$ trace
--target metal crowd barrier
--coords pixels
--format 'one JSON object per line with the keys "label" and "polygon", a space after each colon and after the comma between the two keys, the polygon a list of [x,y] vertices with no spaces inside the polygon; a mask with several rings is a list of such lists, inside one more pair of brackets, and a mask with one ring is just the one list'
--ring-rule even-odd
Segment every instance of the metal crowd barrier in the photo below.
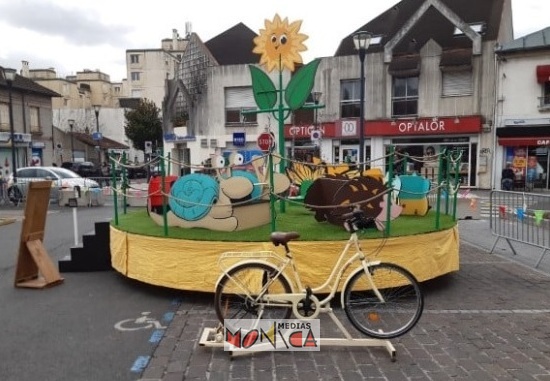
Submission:
{"label": "metal crowd barrier", "polygon": [[501,239],[505,239],[515,256],[517,254],[511,243],[513,241],[531,245],[542,249],[541,255],[534,267],[538,267],[544,256],[550,249],[550,195],[540,194],[527,192],[492,191],[490,195],[490,204],[491,214],[490,221],[491,233],[496,237],[490,253],[495,249],[497,242]]}

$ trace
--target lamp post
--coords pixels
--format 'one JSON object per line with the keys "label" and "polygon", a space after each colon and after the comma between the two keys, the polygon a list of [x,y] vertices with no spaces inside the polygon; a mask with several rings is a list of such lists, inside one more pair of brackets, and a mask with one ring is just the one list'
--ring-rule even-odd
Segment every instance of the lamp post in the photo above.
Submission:
{"label": "lamp post", "polygon": [[12,167],[13,181],[15,185],[17,182],[17,174],[16,172],[17,168],[16,159],[15,136],[13,115],[12,92],[12,88],[13,82],[16,77],[16,70],[14,69],[0,67],[1,70],[8,87],[9,111],[10,133],[11,149],[12,163]]}
{"label": "lamp post", "polygon": [[74,163],[75,160],[74,155],[74,146],[73,133],[74,123],[75,123],[74,119],[69,119],[68,122],[70,128],[71,138],[71,154],[72,162]]}
{"label": "lamp post", "polygon": [[360,76],[360,112],[359,135],[359,163],[361,171],[364,167],[364,122],[365,84],[365,80],[364,63],[367,50],[370,44],[371,34],[365,31],[358,31],[353,36],[353,40],[355,47],[358,52],[361,65]]}
{"label": "lamp post", "polygon": [[94,110],[96,118],[96,132],[99,133],[99,114],[101,107],[101,105],[93,105]]}
{"label": "lamp post", "polygon": [[[314,103],[316,107],[315,106],[314,115],[314,130],[317,131],[319,130],[318,121],[318,110],[317,105],[318,107],[322,94],[322,92],[313,92],[312,94]],[[321,150],[320,141],[321,134],[316,135],[318,136],[317,144],[319,152],[319,159],[321,159]]]}
{"label": "lamp post", "polygon": [[100,165],[102,161],[101,154],[101,143],[99,131],[99,114],[101,107],[101,105],[97,104],[93,106],[96,118],[96,126],[97,146],[96,146],[98,157],[98,158]]}

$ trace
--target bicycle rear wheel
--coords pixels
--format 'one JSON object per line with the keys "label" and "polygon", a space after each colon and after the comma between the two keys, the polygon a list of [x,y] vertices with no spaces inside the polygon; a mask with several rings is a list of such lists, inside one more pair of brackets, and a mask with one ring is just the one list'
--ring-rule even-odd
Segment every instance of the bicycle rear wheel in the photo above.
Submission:
{"label": "bicycle rear wheel", "polygon": [[382,297],[382,300],[376,295],[370,282],[369,277],[364,271],[357,272],[349,281],[344,291],[344,309],[350,321],[359,331],[373,338],[384,339],[394,338],[404,334],[414,327],[420,318],[423,310],[424,304],[423,296],[417,280],[409,271],[397,265],[389,263],[381,263],[368,268],[374,285]]}
{"label": "bicycle rear wheel", "polygon": [[292,304],[284,301],[266,301],[264,295],[290,293],[292,289],[287,279],[282,275],[276,276],[278,270],[274,267],[264,263],[246,263],[232,269],[219,280],[215,293],[215,310],[218,318],[223,324],[225,319],[233,319],[237,320],[248,319],[270,319],[277,320],[290,318],[292,311]]}

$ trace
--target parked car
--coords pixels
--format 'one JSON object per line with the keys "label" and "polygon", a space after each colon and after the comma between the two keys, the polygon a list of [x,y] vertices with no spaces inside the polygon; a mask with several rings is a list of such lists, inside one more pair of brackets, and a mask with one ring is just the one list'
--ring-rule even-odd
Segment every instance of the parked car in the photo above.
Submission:
{"label": "parked car", "polygon": [[96,167],[94,163],[90,162],[63,162],[61,166],[63,168],[68,169],[74,172],[83,177],[101,177],[101,171]]}
{"label": "parked car", "polygon": [[34,181],[49,180],[53,181],[52,188],[50,195],[50,199],[59,200],[60,196],[59,192],[63,190],[74,190],[77,185],[80,189],[91,188],[99,188],[99,184],[95,181],[90,179],[84,178],[72,171],[65,168],[55,167],[40,167],[23,167],[17,169],[17,186],[14,186],[13,174],[10,174],[8,181],[8,197],[10,201],[17,204],[21,202],[27,193],[28,183]]}
{"label": "parked car", "polygon": [[131,167],[127,169],[127,174],[129,179],[138,179],[143,178],[143,179],[147,178],[147,169],[144,167],[139,167],[135,166],[137,167]]}

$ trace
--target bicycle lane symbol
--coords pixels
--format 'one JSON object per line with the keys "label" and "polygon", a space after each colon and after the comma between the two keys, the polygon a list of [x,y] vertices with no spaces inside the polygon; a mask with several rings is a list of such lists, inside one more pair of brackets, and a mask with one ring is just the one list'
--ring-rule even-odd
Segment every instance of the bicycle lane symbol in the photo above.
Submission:
{"label": "bicycle lane symbol", "polygon": [[156,329],[166,329],[167,327],[162,325],[159,321],[153,318],[149,317],[150,312],[142,312],[140,317],[133,319],[127,319],[117,322],[114,326],[117,330],[124,331],[134,331],[144,329],[149,329],[154,327]]}

